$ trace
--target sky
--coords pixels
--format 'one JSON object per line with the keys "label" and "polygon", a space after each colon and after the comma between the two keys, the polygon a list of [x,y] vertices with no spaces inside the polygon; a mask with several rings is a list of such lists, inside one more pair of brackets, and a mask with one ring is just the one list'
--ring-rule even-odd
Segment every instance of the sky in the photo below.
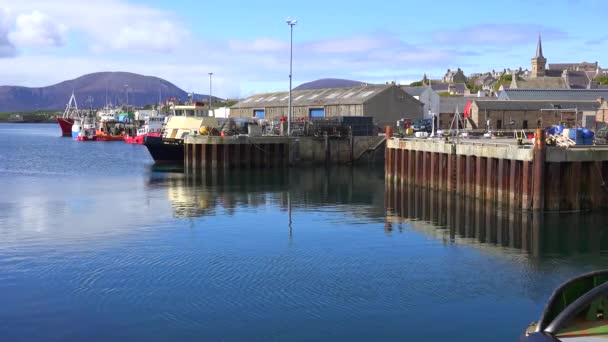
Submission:
{"label": "sky", "polygon": [[602,29],[608,4],[605,0],[521,0],[472,2],[435,0],[431,1],[361,1],[357,0],[257,1],[226,0],[222,1],[178,0],[0,0],[0,84],[34,87],[46,86],[93,72],[104,71],[126,71],[164,78],[186,91],[207,94],[209,90],[209,73],[213,72],[212,95],[228,98],[241,98],[257,93],[289,90],[290,28],[285,19],[289,16],[299,21],[293,29],[293,86],[320,78],[342,78],[371,83],[397,82],[403,84],[420,80],[424,72],[432,78],[441,78],[448,69],[462,68],[465,74],[510,68],[530,68],[530,59],[534,56],[538,34],[542,35],[544,54],[549,63],[596,62],[608,69],[608,30]]}

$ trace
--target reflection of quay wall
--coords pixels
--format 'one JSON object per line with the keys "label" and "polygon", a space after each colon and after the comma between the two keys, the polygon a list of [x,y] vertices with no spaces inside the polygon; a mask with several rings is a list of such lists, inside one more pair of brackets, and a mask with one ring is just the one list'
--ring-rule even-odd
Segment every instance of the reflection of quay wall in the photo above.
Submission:
{"label": "reflection of quay wall", "polygon": [[387,182],[402,184],[416,184],[426,188],[451,192],[504,205],[512,209],[562,211],[608,208],[608,188],[603,180],[608,180],[608,148],[591,146],[567,149],[557,147],[545,148],[544,143],[534,148],[515,145],[509,142],[501,143],[483,142],[470,140],[457,143],[437,141],[392,138],[387,143],[385,163]]}
{"label": "reflection of quay wall", "polygon": [[[583,215],[575,214],[546,214],[530,212],[516,212],[499,208],[489,202],[408,185],[387,185],[385,193],[387,210],[387,230],[394,230],[404,223],[414,229],[437,238],[469,244],[495,245],[520,249],[535,257],[554,254],[565,255],[588,254],[600,256],[602,250],[608,249],[608,231],[605,226],[606,214],[596,213]],[[498,251],[488,246],[487,251]]]}
{"label": "reflection of quay wall", "polygon": [[214,215],[219,208],[230,214],[240,207],[258,208],[268,205],[275,205],[286,211],[290,200],[293,207],[320,206],[328,203],[337,204],[345,204],[345,212],[352,206],[353,214],[358,214],[355,205],[362,205],[367,207],[366,213],[382,219],[384,212],[384,177],[382,168],[352,167],[331,167],[329,168],[281,169],[259,170],[232,170],[228,172],[220,172],[212,171],[194,175],[173,174],[153,181],[150,185],[157,187],[166,187],[169,198],[173,205],[175,216],[180,217],[194,217]]}
{"label": "reflection of quay wall", "polygon": [[383,150],[385,138],[380,136],[324,137],[278,137],[263,136],[259,137],[241,136],[220,137],[200,136],[187,136],[184,142],[184,164],[186,171],[193,172],[216,169],[228,170],[233,169],[245,169],[284,168],[288,166],[312,164],[342,164],[362,162],[382,162],[384,158]]}

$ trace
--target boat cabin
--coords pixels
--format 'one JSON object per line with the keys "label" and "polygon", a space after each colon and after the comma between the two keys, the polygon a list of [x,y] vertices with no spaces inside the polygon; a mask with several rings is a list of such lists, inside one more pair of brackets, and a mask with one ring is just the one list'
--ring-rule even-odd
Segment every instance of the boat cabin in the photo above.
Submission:
{"label": "boat cabin", "polygon": [[209,110],[208,106],[201,102],[195,102],[195,103],[184,105],[174,105],[172,109],[173,109],[173,115],[178,116],[203,117],[213,117],[213,112]]}

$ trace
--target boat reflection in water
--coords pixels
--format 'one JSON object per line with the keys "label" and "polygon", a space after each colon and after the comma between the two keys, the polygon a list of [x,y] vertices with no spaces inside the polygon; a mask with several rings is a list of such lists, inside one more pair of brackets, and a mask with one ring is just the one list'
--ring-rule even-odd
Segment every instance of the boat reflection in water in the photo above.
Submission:
{"label": "boat reflection in water", "polygon": [[605,223],[608,217],[605,213],[579,213],[543,214],[510,210],[506,208],[497,207],[493,203],[416,187],[387,186],[385,193],[387,216],[385,225],[387,232],[407,227],[452,243],[517,249],[525,252],[534,258],[562,258],[566,256],[596,256],[608,251],[608,227]]}

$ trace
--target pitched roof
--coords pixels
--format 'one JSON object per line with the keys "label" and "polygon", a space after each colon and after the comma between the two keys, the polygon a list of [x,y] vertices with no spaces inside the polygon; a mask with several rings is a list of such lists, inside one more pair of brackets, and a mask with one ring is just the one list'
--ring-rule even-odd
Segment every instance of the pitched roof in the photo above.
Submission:
{"label": "pitched roof", "polygon": [[414,96],[419,96],[427,90],[430,88],[427,86],[415,86],[417,87],[402,86],[401,88],[409,94],[409,95]]}
{"label": "pitched roof", "polygon": [[566,84],[564,79],[560,77],[531,77],[524,79],[515,79],[512,81],[511,88],[549,88],[558,89],[569,88]]}
{"label": "pitched roof", "polygon": [[568,74],[568,82],[570,87],[574,89],[586,89],[590,82],[590,80],[587,75],[585,71],[569,71]]}
{"label": "pitched roof", "polygon": [[463,113],[465,107],[468,102],[477,101],[488,101],[496,99],[492,97],[454,96],[441,96],[440,99],[440,113],[454,113],[457,108],[460,113]]}
{"label": "pitched roof", "polygon": [[[362,104],[394,85],[388,85],[370,85],[347,88],[338,88],[310,90],[292,91],[292,105],[297,106],[351,104]],[[289,92],[277,92],[273,93],[257,94],[243,100],[232,106],[231,108],[255,108],[288,106],[289,96]]]}
{"label": "pitched roof", "polygon": [[576,108],[580,111],[587,110],[597,110],[600,105],[600,101],[520,101],[514,101],[493,100],[489,101],[474,101],[479,110],[530,110],[553,109],[561,108],[562,109],[572,109]]}
{"label": "pitched roof", "polygon": [[608,89],[505,89],[500,93],[499,98],[501,100],[564,100],[585,101],[596,100],[602,97],[608,100]]}

